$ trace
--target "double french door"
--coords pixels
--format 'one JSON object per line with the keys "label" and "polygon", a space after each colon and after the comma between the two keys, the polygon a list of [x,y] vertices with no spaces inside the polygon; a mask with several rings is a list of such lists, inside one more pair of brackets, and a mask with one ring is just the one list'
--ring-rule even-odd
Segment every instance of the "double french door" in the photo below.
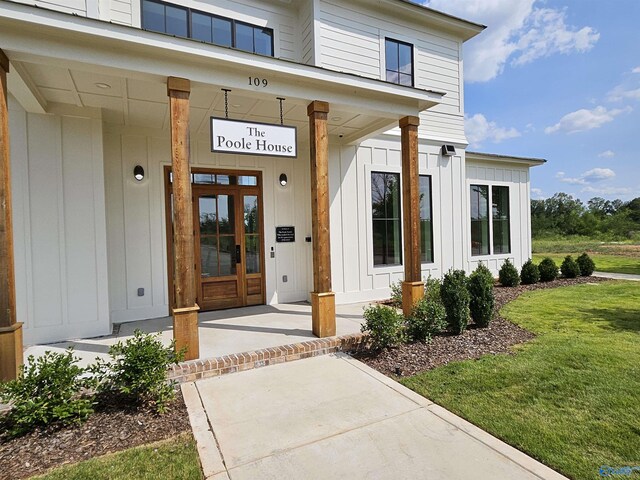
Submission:
{"label": "double french door", "polygon": [[215,172],[194,170],[192,181],[196,286],[197,290],[197,303],[203,311],[261,304],[265,303],[264,272],[264,259],[261,182],[259,173],[243,172]]}

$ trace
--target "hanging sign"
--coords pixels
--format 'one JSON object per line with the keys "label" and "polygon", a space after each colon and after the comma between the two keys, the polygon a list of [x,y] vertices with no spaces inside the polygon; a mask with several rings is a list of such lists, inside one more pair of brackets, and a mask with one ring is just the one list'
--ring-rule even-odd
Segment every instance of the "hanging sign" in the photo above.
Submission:
{"label": "hanging sign", "polygon": [[232,120],[224,118],[211,117],[211,146],[212,152],[221,153],[245,154],[297,158],[297,128],[292,126],[279,125]]}

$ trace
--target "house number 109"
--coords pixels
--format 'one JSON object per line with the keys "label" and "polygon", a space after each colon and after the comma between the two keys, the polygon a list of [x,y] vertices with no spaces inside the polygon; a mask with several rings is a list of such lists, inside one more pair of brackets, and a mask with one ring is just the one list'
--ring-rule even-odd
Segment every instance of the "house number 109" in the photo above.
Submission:
{"label": "house number 109", "polygon": [[268,86],[268,80],[264,78],[252,77],[248,77],[249,83],[249,85],[259,87],[263,87],[263,88]]}

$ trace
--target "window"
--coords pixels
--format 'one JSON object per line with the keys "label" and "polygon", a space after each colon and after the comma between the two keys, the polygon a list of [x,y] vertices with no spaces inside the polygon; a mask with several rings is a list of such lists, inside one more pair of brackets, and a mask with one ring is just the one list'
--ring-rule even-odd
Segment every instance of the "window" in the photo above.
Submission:
{"label": "window", "polygon": [[221,46],[231,47],[250,52],[268,56],[274,56],[273,39],[273,29],[258,27],[215,15],[169,4],[154,0],[142,0],[142,28],[148,30],[192,39]]}
{"label": "window", "polygon": [[[505,186],[492,186],[490,190],[488,185],[471,185],[470,189],[471,213],[471,250],[473,256],[482,255],[510,253],[509,189]],[[492,253],[490,249],[490,239],[491,229],[492,233]],[[489,216],[489,204],[493,208]]]}
{"label": "window", "polygon": [[413,45],[395,40],[386,38],[385,43],[386,73],[386,81],[407,86],[413,86]]}
{"label": "window", "polygon": [[433,234],[432,211],[431,176],[419,175],[420,201],[420,224],[421,246],[421,263],[433,263],[434,254],[433,251]]}
{"label": "window", "polygon": [[371,172],[371,176],[373,251],[373,266],[398,265],[402,263],[401,213],[400,200],[400,175],[396,173]]}
{"label": "window", "polygon": [[501,254],[510,253],[510,222],[509,199],[509,189],[505,186],[492,186],[492,211],[493,233],[493,254]]}

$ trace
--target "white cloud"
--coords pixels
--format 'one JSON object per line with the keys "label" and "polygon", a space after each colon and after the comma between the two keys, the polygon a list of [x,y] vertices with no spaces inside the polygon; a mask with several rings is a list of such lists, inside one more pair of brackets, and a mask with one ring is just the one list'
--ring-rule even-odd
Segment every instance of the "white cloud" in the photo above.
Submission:
{"label": "white cloud", "polygon": [[627,88],[621,85],[618,85],[607,94],[607,100],[614,102],[621,101],[625,99],[640,100],[640,88]]}
{"label": "white cloud", "polygon": [[515,65],[522,65],[543,57],[558,53],[567,54],[574,52],[584,52],[590,50],[599,39],[599,34],[590,27],[577,28],[566,24],[566,9],[555,9],[537,6],[542,0],[426,0],[421,2],[433,8],[487,25],[488,29],[465,45],[465,80],[472,82],[482,82],[491,80],[500,74],[509,60]]}
{"label": "white cloud", "polygon": [[614,178],[616,175],[613,170],[606,168],[594,168],[583,173],[578,177],[565,177],[565,172],[558,172],[555,176],[562,182],[574,185],[587,185],[600,182]]}
{"label": "white cloud", "polygon": [[480,146],[484,141],[488,140],[494,143],[499,143],[504,140],[521,136],[520,132],[513,127],[509,128],[500,127],[494,122],[489,121],[481,114],[476,114],[470,117],[466,115],[465,120],[465,130],[467,138],[471,145],[476,146]]}
{"label": "white cloud", "polygon": [[640,66],[636,67],[632,69],[632,73],[640,73]]}
{"label": "white cloud", "polygon": [[581,192],[601,196],[627,195],[629,195],[632,191],[632,189],[625,187],[597,187],[587,186],[581,190]]}
{"label": "white cloud", "polygon": [[550,134],[561,131],[568,133],[575,133],[598,128],[607,123],[611,122],[617,116],[623,113],[628,113],[632,111],[631,107],[627,107],[620,109],[608,109],[602,106],[598,106],[591,110],[585,109],[581,109],[567,114],[561,118],[559,122],[552,126],[545,128],[545,133]]}
{"label": "white cloud", "polygon": [[611,150],[607,150],[598,154],[598,157],[603,158],[611,158],[615,156],[615,152],[614,152]]}
{"label": "white cloud", "polygon": [[536,188],[531,188],[531,195],[533,199],[540,200],[545,199],[544,193],[542,189]]}

